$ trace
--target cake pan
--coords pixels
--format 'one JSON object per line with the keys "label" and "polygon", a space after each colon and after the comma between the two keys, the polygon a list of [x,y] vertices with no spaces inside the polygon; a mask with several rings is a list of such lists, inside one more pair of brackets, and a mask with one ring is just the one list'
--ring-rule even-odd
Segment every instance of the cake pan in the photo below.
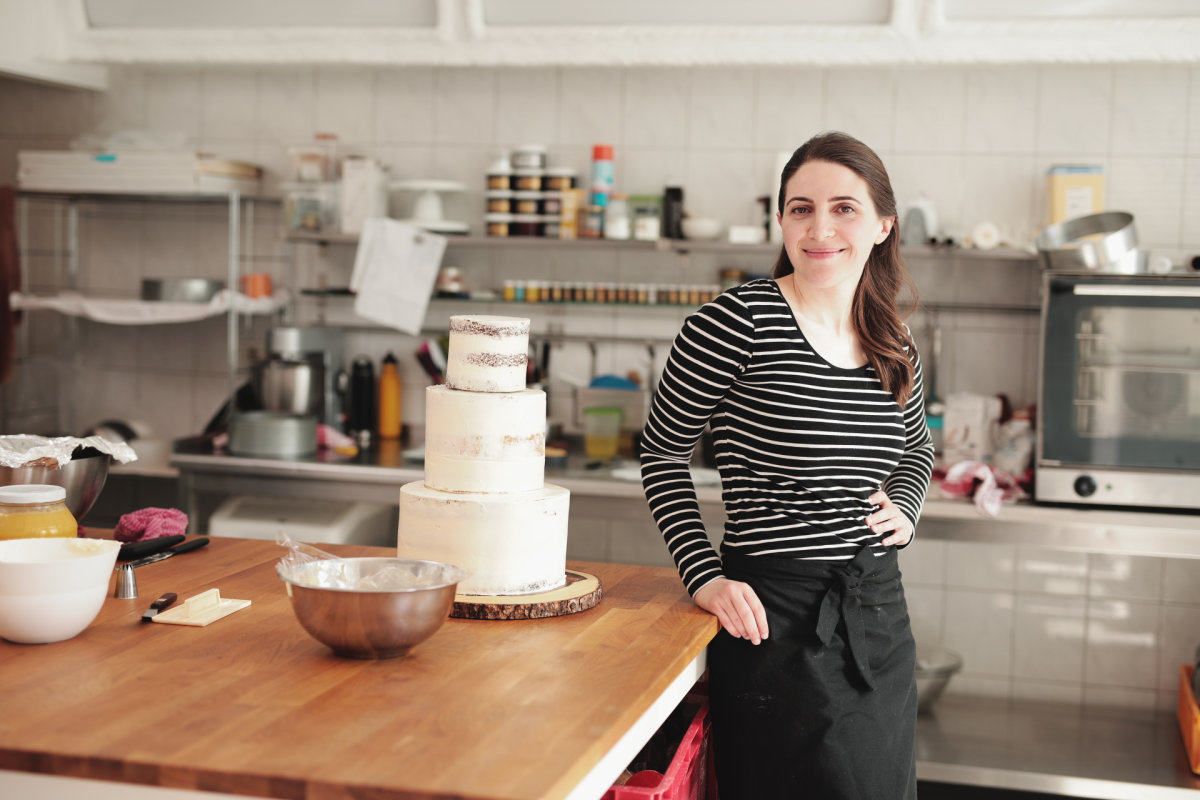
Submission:
{"label": "cake pan", "polygon": [[317,421],[316,417],[265,411],[251,411],[235,413],[230,422],[228,450],[234,455],[276,458],[288,458],[312,455],[317,451]]}
{"label": "cake pan", "polygon": [[144,278],[141,284],[141,299],[147,301],[190,302],[202,303],[210,301],[225,285],[219,280],[196,278]]}
{"label": "cake pan", "polygon": [[1136,253],[1138,242],[1133,214],[1120,211],[1110,211],[1074,218],[1045,228],[1037,238],[1036,245],[1040,261],[1046,269],[1061,271],[1086,271],[1131,273],[1139,271],[1146,261],[1128,254]]}

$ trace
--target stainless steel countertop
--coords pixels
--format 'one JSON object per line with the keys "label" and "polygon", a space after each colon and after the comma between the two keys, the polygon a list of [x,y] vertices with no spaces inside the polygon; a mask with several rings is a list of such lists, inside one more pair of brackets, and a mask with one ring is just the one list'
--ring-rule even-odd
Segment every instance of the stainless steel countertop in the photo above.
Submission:
{"label": "stainless steel countertop", "polygon": [[946,695],[936,704],[931,715],[919,717],[917,740],[917,774],[922,780],[1107,800],[1197,799],[1200,788],[1200,777],[1189,772],[1177,720],[1170,712],[1093,707]]}
{"label": "stainless steel countertop", "polygon": [[[1054,506],[1020,503],[1004,506],[996,518],[982,517],[972,504],[960,499],[944,499],[933,496],[926,501],[917,535],[934,540],[1001,543],[1054,549],[1160,557],[1200,558],[1200,513],[1191,513]],[[352,457],[324,451],[316,456],[299,459],[256,458],[176,450],[170,464],[179,469],[185,493],[199,489],[237,493],[254,491],[297,496],[350,491],[348,498],[395,504],[399,485],[424,478],[423,464],[406,460],[398,448],[368,450]],[[640,481],[615,479],[609,469],[586,469],[581,461],[571,461],[568,469],[546,469],[546,480],[583,497],[623,498],[642,501],[643,493]],[[697,495],[701,504],[719,504],[721,500],[719,485],[698,486]],[[342,483],[341,490],[328,487],[330,483]],[[636,461],[622,465],[636,469]]]}

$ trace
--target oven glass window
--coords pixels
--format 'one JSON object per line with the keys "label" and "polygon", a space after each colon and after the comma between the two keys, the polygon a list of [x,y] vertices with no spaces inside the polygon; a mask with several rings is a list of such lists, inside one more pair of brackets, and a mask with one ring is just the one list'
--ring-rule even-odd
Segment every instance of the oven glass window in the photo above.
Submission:
{"label": "oven glass window", "polygon": [[1182,286],[1166,280],[1078,278],[1052,279],[1045,323],[1043,349],[1043,459],[1078,465],[1129,468],[1200,469],[1200,303],[1199,282],[1182,279]]}

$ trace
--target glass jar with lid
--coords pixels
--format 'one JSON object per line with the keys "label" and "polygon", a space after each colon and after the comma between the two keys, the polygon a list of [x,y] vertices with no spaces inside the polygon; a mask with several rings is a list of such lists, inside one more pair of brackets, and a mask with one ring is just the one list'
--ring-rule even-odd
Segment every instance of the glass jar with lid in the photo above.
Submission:
{"label": "glass jar with lid", "polygon": [[55,537],[71,538],[78,536],[78,524],[66,505],[66,492],[63,487],[45,484],[23,484],[0,487],[0,539]]}

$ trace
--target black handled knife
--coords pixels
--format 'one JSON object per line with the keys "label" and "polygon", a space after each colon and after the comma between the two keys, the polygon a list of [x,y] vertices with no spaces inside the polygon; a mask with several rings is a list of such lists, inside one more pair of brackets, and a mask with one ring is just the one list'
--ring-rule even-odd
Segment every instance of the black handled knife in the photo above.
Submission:
{"label": "black handled knife", "polygon": [[137,567],[142,566],[160,561],[175,555],[187,552],[203,547],[209,543],[208,537],[199,537],[158,553],[130,562],[127,566]]}
{"label": "black handled knife", "polygon": [[142,616],[142,622],[151,622],[154,616],[167,608],[177,600],[177,593],[165,593],[154,601]]}
{"label": "black handled knife", "polygon": [[118,555],[118,560],[127,561],[139,559],[162,551],[185,541],[186,535],[179,535],[165,536],[147,540],[126,543],[121,546]]}

